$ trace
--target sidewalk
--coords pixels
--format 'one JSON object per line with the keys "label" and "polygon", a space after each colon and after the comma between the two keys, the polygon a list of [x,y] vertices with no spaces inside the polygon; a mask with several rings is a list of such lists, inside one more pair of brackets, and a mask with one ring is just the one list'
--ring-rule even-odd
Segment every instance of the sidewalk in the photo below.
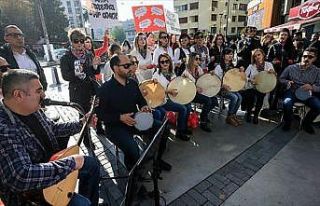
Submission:
{"label": "sidewalk", "polygon": [[[224,124],[224,115],[220,116],[214,113],[210,114],[213,132],[209,134],[197,129],[194,133],[194,138],[188,142],[184,142],[171,137],[165,156],[165,160],[172,164],[173,168],[171,172],[160,174],[163,178],[159,183],[161,194],[169,205],[188,205],[192,206],[201,205],[239,205],[243,206],[252,205],[300,205],[305,206],[320,205],[320,183],[319,178],[320,140],[319,136],[320,132],[319,124],[316,129],[316,135],[308,135],[304,132],[294,128],[289,132],[284,132],[274,123],[261,120],[258,125],[244,123],[244,125],[236,128]],[[115,156],[115,147],[103,136],[98,136],[92,131],[93,141],[96,147],[95,153],[98,157],[102,167],[103,175],[111,176],[128,174],[123,166],[120,152],[120,163]],[[122,180],[111,180],[103,181],[101,185],[101,202],[111,206],[120,204],[123,198],[126,181]],[[50,86],[47,92],[47,96],[61,101],[68,100],[68,84],[63,84],[58,87],[54,85]],[[57,110],[61,116],[63,121],[76,118],[77,114],[72,110],[59,108]],[[49,69],[45,71],[50,85],[51,76]],[[87,154],[87,150],[83,147],[83,152]]]}

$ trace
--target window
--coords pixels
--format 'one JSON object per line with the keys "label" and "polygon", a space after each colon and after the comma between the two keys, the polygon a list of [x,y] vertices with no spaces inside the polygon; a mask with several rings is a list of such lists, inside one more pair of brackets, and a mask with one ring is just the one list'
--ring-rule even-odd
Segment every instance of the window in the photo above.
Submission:
{"label": "window", "polygon": [[212,1],[212,9],[217,8],[218,8],[218,1]]}
{"label": "window", "polygon": [[190,18],[191,22],[198,22],[198,16],[196,15],[197,16],[192,16],[190,17],[191,19]]}
{"label": "window", "polygon": [[236,28],[234,27],[231,28],[231,33],[235,33],[236,32]]}
{"label": "window", "polygon": [[237,10],[238,9],[238,5],[237,4],[233,4],[233,10]]}
{"label": "window", "polygon": [[225,2],[225,6],[227,7],[228,6],[228,2]]}
{"label": "window", "polygon": [[176,6],[175,9],[177,12],[182,11],[186,11],[188,9],[188,5],[186,4],[187,5]]}
{"label": "window", "polygon": [[246,20],[246,16],[238,16],[238,22],[245,22]]}
{"label": "window", "polygon": [[198,9],[199,5],[199,3],[197,2],[193,3],[190,3],[190,10],[194,10]]}
{"label": "window", "polygon": [[183,24],[181,23],[187,23],[188,22],[188,18],[186,17],[182,18],[179,18],[179,23]]}
{"label": "window", "polygon": [[232,16],[232,22],[236,22],[236,16]]}
{"label": "window", "polygon": [[247,11],[247,4],[239,4],[239,10],[246,11]]}
{"label": "window", "polygon": [[211,27],[211,33],[214,33],[212,34],[217,33],[217,28],[215,27]]}
{"label": "window", "polygon": [[211,21],[217,21],[217,15],[215,14],[211,14]]}

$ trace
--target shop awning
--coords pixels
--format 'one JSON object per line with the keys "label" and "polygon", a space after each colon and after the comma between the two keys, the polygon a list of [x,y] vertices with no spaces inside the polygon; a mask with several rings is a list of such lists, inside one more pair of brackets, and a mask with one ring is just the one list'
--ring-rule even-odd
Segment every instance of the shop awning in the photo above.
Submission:
{"label": "shop awning", "polygon": [[270,28],[264,29],[264,33],[269,33],[278,32],[283,28],[288,28],[290,30],[299,30],[303,25],[318,21],[320,21],[320,15],[319,17],[315,17],[305,20],[292,20],[286,23],[279,25]]}

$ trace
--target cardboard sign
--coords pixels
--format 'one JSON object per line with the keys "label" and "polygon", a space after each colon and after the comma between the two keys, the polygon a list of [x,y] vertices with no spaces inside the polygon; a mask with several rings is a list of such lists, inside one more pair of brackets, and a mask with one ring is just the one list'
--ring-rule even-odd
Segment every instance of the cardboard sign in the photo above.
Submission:
{"label": "cardboard sign", "polygon": [[150,6],[133,6],[132,9],[134,19],[135,27],[136,32],[151,32],[155,31],[166,30],[166,25],[165,21],[164,10],[162,5],[152,5]]}
{"label": "cardboard sign", "polygon": [[117,3],[116,0],[86,0],[86,4],[88,8],[89,7],[88,11],[89,15],[89,22],[94,32],[94,39],[98,40],[99,39],[103,39],[103,37],[105,30],[119,24],[118,19]]}
{"label": "cardboard sign", "polygon": [[179,20],[178,14],[170,11],[166,9],[165,11],[165,15],[166,25],[167,33],[172,34],[180,35],[181,33],[180,29]]}

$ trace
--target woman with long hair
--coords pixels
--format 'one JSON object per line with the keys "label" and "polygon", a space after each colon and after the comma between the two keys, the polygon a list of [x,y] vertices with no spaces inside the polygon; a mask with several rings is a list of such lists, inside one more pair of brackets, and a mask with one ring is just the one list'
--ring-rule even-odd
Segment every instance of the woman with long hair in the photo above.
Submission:
{"label": "woman with long hair", "polygon": [[[218,105],[218,103],[216,97],[208,97],[202,94],[202,89],[197,87],[197,92],[193,102],[202,104],[203,105],[202,110],[200,114],[200,122],[201,120],[200,127],[201,129],[207,132],[211,132],[212,131],[208,125],[209,121],[208,115],[213,108]],[[189,56],[187,67],[181,75],[188,78],[195,83],[201,75],[205,74],[204,73],[201,67],[200,68],[201,60],[200,54],[196,53],[191,53]]]}
{"label": "woman with long hair", "polygon": [[[226,119],[226,123],[231,125],[234,126],[238,126],[242,124],[240,120],[236,115],[237,112],[241,104],[242,98],[241,94],[238,92],[231,92],[229,86],[222,83],[222,87],[220,92],[223,97],[229,99],[230,101],[228,110],[228,114]],[[233,62],[233,50],[230,48],[225,48],[223,51],[223,56],[221,62],[215,68],[214,73],[222,80],[224,76],[227,71],[231,69],[236,68],[235,67],[232,62]]]}
{"label": "woman with long hair", "polygon": [[158,38],[159,40],[158,45],[154,51],[153,56],[153,64],[156,65],[157,65],[159,58],[160,54],[166,53],[171,57],[169,58],[173,59],[173,51],[171,47],[170,48],[169,35],[168,33],[164,31],[160,31],[159,34]]}
{"label": "woman with long hair", "polygon": [[134,56],[138,59],[139,63],[138,68],[136,74],[139,81],[140,82],[144,80],[152,79],[152,75],[154,71],[152,61],[152,57],[151,53],[147,48],[147,46],[146,37],[144,33],[137,33],[137,34],[134,41],[134,48],[131,52],[130,55]]}
{"label": "woman with long hair", "polygon": [[124,40],[121,46],[121,52],[124,54],[129,54],[130,53],[132,49],[130,44],[128,40]]}
{"label": "woman with long hair", "polygon": [[179,40],[180,46],[174,50],[174,58],[175,68],[175,72],[177,76],[181,76],[186,67],[187,59],[187,57],[190,53],[190,37],[188,34],[184,33],[180,35]]}
{"label": "woman with long hair", "polygon": [[[258,124],[258,117],[261,109],[263,105],[263,101],[265,96],[265,94],[260,92],[255,89],[254,88],[254,84],[255,86],[256,82],[255,78],[257,74],[262,71],[267,71],[273,73],[274,73],[273,65],[269,62],[265,61],[265,54],[263,50],[261,49],[256,49],[252,51],[251,63],[248,67],[245,72],[246,74],[248,83],[247,84],[246,89],[243,93],[245,102],[246,102],[246,108],[247,112],[245,118],[247,122],[251,122],[251,119],[254,124]],[[254,114],[253,121],[251,116],[253,107],[255,108],[254,110]]]}
{"label": "woman with long hair", "polygon": [[[188,132],[187,126],[187,122],[188,118],[191,108],[190,103],[189,105],[185,105],[179,104],[174,102],[168,98],[165,104],[161,106],[160,107],[159,109],[163,108],[165,111],[169,111],[178,112],[177,127],[176,137],[177,137],[183,140],[187,141],[190,139],[188,135],[191,134],[189,130]],[[160,83],[162,87],[166,89],[166,93],[174,96],[178,94],[176,90],[168,90],[167,87],[171,80],[172,80],[176,77],[174,72],[173,69],[173,63],[170,56],[168,54],[164,53],[165,54],[160,54],[157,68],[153,75],[153,79]]]}

